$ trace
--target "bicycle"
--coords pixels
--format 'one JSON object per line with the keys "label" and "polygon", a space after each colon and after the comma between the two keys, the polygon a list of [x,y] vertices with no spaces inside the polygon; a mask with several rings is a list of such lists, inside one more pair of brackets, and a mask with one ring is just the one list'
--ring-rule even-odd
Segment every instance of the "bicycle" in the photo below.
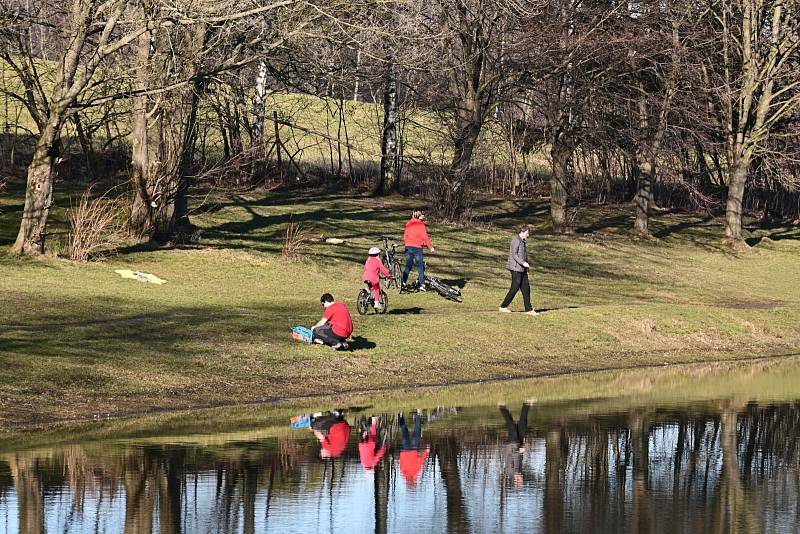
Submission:
{"label": "bicycle", "polygon": [[425,279],[428,286],[433,289],[443,297],[454,302],[462,302],[463,300],[460,289],[446,284],[437,278],[433,276],[426,274]]}
{"label": "bicycle", "polygon": [[398,257],[397,246],[389,236],[381,236],[383,243],[383,258],[384,264],[390,272],[391,277],[386,284],[387,289],[394,286],[398,293],[402,292],[401,282],[402,272]]}
{"label": "bicycle", "polygon": [[368,313],[370,306],[374,309],[376,314],[385,314],[388,309],[388,295],[381,287],[380,291],[379,302],[380,306],[376,308],[373,293],[373,285],[368,281],[364,281],[364,284],[368,287],[360,289],[357,299],[357,310],[360,315],[365,315]]}

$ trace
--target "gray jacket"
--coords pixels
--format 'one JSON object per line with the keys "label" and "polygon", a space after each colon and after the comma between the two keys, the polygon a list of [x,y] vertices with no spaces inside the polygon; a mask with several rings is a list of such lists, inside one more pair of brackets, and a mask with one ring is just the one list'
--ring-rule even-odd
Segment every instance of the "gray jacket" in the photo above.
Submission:
{"label": "gray jacket", "polygon": [[506,266],[509,270],[517,272],[524,272],[525,268],[522,264],[528,261],[526,246],[526,242],[521,238],[519,234],[516,234],[513,238],[511,242],[508,260]]}

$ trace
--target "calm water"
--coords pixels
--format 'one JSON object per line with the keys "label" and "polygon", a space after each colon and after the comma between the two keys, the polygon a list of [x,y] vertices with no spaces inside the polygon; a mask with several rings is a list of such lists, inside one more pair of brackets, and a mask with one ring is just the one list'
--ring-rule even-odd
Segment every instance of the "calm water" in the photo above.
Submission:
{"label": "calm water", "polygon": [[[337,418],[335,414],[314,420],[318,435],[309,428],[290,428],[289,416],[248,433],[99,441],[0,452],[0,532],[172,533],[253,532],[523,532],[530,533],[601,532],[703,533],[708,532],[781,533],[800,532],[800,452],[796,444],[800,423],[800,402],[794,399],[766,403],[728,397],[681,403],[626,402],[630,407],[598,410],[598,403],[579,400],[534,403],[528,410],[525,428],[522,401],[509,402],[507,415],[496,405],[423,407],[418,413],[407,402],[402,422],[394,411],[352,406]],[[319,405],[315,408],[322,413],[338,407]],[[415,421],[420,420],[420,432],[415,436]]]}

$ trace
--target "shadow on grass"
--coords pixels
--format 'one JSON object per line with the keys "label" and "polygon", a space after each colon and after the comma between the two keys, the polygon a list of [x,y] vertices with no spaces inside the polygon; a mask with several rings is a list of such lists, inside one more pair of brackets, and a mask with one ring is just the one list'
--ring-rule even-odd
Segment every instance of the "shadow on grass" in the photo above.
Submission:
{"label": "shadow on grass", "polygon": [[539,313],[550,312],[568,309],[578,309],[582,306],[571,305],[566,306],[557,306],[551,307],[534,309]]}
{"label": "shadow on grass", "polygon": [[456,288],[463,289],[467,284],[469,279],[463,278],[458,278],[454,279],[440,279],[443,283],[453,287],[458,287]]}
{"label": "shadow on grass", "polygon": [[699,219],[685,221],[667,226],[656,231],[652,235],[657,238],[665,238],[678,233],[682,233],[687,230],[704,226],[713,221],[715,217],[710,215],[708,215]]}
{"label": "shadow on grass", "polygon": [[373,349],[377,347],[376,343],[368,340],[368,339],[362,336],[354,336],[349,343],[351,351],[362,350],[368,350]]}
{"label": "shadow on grass", "polygon": [[420,314],[423,312],[424,308],[418,307],[410,307],[412,308],[390,309],[387,313],[391,315],[399,315]]}

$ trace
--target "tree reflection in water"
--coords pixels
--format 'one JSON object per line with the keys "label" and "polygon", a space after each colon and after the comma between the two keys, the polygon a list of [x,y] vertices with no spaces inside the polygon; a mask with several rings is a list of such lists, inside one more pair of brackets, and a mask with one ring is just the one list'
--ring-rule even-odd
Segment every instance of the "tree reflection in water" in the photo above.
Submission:
{"label": "tree reflection in water", "polygon": [[510,439],[496,407],[470,409],[426,423],[423,440],[432,452],[417,484],[409,486],[398,471],[399,433],[396,416],[383,415],[391,439],[388,451],[374,469],[364,470],[359,459],[357,438],[353,436],[341,458],[319,459],[319,444],[309,432],[284,433],[281,437],[213,445],[91,444],[0,454],[0,529],[9,532],[122,532],[134,534],[196,532],[488,532],[754,532],[800,532],[800,455],[797,444],[800,416],[799,403],[765,406],[722,403],[691,408],[652,409],[604,415],[558,414],[559,410],[536,405],[531,407],[519,479],[504,469],[503,446]]}

